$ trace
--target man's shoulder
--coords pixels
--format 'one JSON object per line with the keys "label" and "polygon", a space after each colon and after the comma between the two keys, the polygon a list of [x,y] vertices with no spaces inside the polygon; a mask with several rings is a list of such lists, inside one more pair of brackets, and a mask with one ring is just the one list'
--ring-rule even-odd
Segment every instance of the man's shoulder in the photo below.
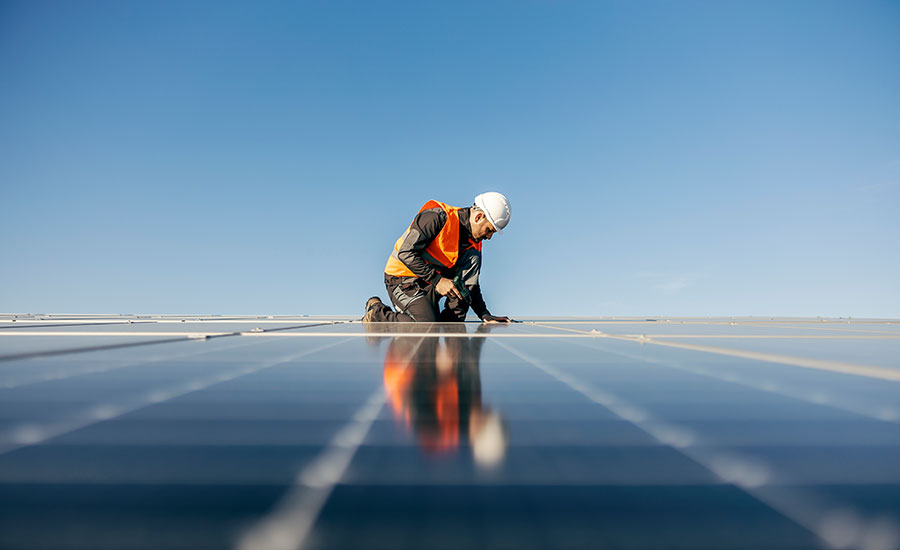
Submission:
{"label": "man's shoulder", "polygon": [[417,214],[416,219],[425,222],[430,222],[439,221],[443,224],[447,217],[446,212],[439,206],[433,208],[423,209]]}

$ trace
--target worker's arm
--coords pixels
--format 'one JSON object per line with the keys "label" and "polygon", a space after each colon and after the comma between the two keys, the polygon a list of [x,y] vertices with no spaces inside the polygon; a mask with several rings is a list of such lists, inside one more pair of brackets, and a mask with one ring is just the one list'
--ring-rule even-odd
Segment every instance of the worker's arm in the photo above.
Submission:
{"label": "worker's arm", "polygon": [[400,261],[405,265],[417,276],[436,286],[440,281],[442,277],[435,267],[425,261],[422,254],[427,246],[440,232],[447,220],[447,214],[440,208],[434,208],[419,213],[414,219],[397,253]]}

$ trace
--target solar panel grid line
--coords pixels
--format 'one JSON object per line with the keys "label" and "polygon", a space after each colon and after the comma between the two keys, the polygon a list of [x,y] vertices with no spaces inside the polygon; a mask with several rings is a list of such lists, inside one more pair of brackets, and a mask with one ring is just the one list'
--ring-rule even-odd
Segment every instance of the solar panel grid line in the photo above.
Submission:
{"label": "solar panel grid line", "polygon": [[341,320],[324,323],[309,323],[301,325],[263,329],[257,326],[247,331],[228,331],[222,332],[200,331],[193,332],[177,331],[83,331],[36,331],[20,330],[5,332],[0,332],[0,345],[4,342],[4,337],[56,336],[77,337],[167,337],[159,340],[148,340],[66,348],[0,355],[0,362],[11,361],[40,357],[71,354],[146,345],[168,343],[190,340],[200,340],[238,336],[271,334],[281,330],[292,330],[324,326],[330,326],[342,324]]}
{"label": "solar panel grid line", "polygon": [[[830,393],[823,389],[815,389],[807,387],[790,390],[786,390],[783,385],[772,381],[761,381],[729,373],[714,372],[699,366],[692,366],[655,361],[634,355],[597,347],[601,340],[591,341],[572,340],[576,344],[617,354],[644,361],[648,361],[667,367],[676,368],[730,382],[738,383],[765,391],[770,391],[801,401],[829,406],[878,420],[894,423],[900,422],[900,410],[892,404],[879,404],[871,400],[852,400],[852,394],[848,397],[837,394]],[[674,338],[685,337],[751,339],[807,339],[807,335],[784,336],[780,335],[731,335],[727,336],[715,335],[666,335],[656,337],[645,335],[649,338]],[[827,340],[841,340],[840,336],[827,336]],[[854,336],[848,339],[859,339]],[[844,371],[839,374],[849,374]],[[709,350],[696,350],[707,352]],[[780,360],[775,362],[781,364]]]}
{"label": "solar panel grid line", "polygon": [[[172,355],[164,355],[154,358],[149,358],[128,362],[104,365],[100,364],[83,368],[72,369],[74,368],[56,370],[49,373],[33,373],[34,369],[20,368],[18,364],[6,365],[4,369],[0,370],[0,389],[12,389],[40,383],[62,380],[74,377],[109,372],[120,369],[146,365],[158,362],[197,356],[220,351],[224,349],[228,349],[254,345],[258,345],[263,342],[255,341],[239,341],[235,339],[232,345],[220,347],[214,350],[193,350]],[[188,339],[184,342],[195,342],[201,346],[210,340]],[[25,373],[9,373],[10,370],[25,370]]]}
{"label": "solar panel grid line", "polygon": [[[5,333],[0,333],[0,343],[4,336],[140,336],[183,336],[195,338],[210,338],[228,336],[262,336],[293,337],[337,337],[351,335],[357,337],[366,337],[371,335],[360,334],[316,332],[304,333],[292,333],[276,332],[274,329],[270,331],[222,332],[165,332],[161,331],[149,332],[76,332],[70,331],[48,332],[18,332],[13,335]],[[555,334],[497,334],[490,336],[494,338],[591,338],[606,337],[600,334],[582,334],[561,335]],[[428,336],[428,333],[420,332],[384,332],[377,335],[381,337],[410,336]],[[474,334],[469,336],[456,334],[447,334],[442,337],[453,338],[481,338],[486,336]],[[73,348],[72,354],[81,348]]]}
{"label": "solar panel grid line", "polygon": [[371,396],[357,411],[350,422],[335,434],[328,446],[307,466],[297,474],[294,486],[280,499],[271,512],[242,534],[234,546],[235,550],[292,550],[301,548],[314,527],[319,514],[335,487],[340,481],[385,402],[384,391],[378,387]]}
{"label": "solar panel grid line", "polygon": [[594,325],[598,324],[623,325],[631,324],[640,325],[769,325],[780,323],[788,323],[802,325],[891,325],[900,325],[900,320],[892,319],[856,319],[852,320],[832,319],[811,319],[807,317],[773,317],[764,319],[703,317],[686,318],[676,317],[639,318],[631,317],[592,317],[588,319],[571,319],[567,318],[553,319],[545,316],[544,318],[523,318],[530,322],[534,322],[555,325]]}
{"label": "solar panel grid line", "polygon": [[[157,340],[127,342],[51,350],[10,354],[0,356],[0,362],[15,361],[39,357],[43,357],[74,354],[134,347],[187,341],[197,338],[182,333],[174,337],[165,338]],[[71,333],[63,333],[57,334],[37,333],[31,335],[48,336],[71,336]],[[98,334],[94,333],[85,334],[85,336],[121,336],[121,333]],[[143,336],[159,336],[158,332],[153,334],[146,334]],[[127,334],[132,337],[137,334]],[[1,337],[7,333],[0,333]],[[173,334],[164,336],[175,336],[177,335]]]}
{"label": "solar panel grid line", "polygon": [[710,346],[677,342],[671,342],[657,338],[640,338],[633,341],[717,354],[758,360],[766,362],[784,364],[801,367],[828,371],[891,381],[900,381],[900,369],[895,369],[866,365],[827,360],[807,358],[760,352],[722,348]]}
{"label": "solar panel grid line", "polygon": [[[607,334],[602,335],[606,338],[629,341],[641,344],[652,344],[742,358],[752,359],[766,362],[784,364],[806,368],[824,370],[891,381],[900,381],[900,369],[895,369],[843,362],[757,352],[667,341],[663,338],[657,337],[651,338],[643,335],[635,337]],[[591,332],[546,325],[537,324],[534,326],[544,326],[561,330],[580,332],[586,335]]]}
{"label": "solar panel grid line", "polygon": [[[368,399],[354,414],[350,422],[337,432],[323,451],[296,475],[293,487],[274,507],[270,513],[242,534],[235,545],[235,550],[294,550],[302,547],[310,534],[322,509],[336,485],[340,483],[357,451],[362,444],[385,402],[386,396],[383,388],[379,386]],[[408,356],[412,357],[426,338],[435,336],[429,333],[419,337],[417,344],[409,350]]]}
{"label": "solar panel grid line", "polygon": [[33,423],[15,427],[0,436],[0,455],[25,447],[43,443],[51,439],[96,423],[110,420],[146,407],[158,404],[186,394],[203,390],[217,384],[232,380],[339,345],[349,339],[329,343],[309,350],[303,350],[278,359],[247,367],[231,369],[169,387],[159,388],[148,391],[129,403],[112,405],[100,402],[75,415],[68,415],[64,418],[48,424]]}
{"label": "solar panel grid line", "polygon": [[[142,337],[147,336],[181,336],[185,338],[193,338],[197,339],[222,337],[227,336],[238,336],[244,334],[250,335],[254,333],[249,332],[245,333],[240,331],[219,332],[209,331],[186,332],[182,331],[133,331],[125,332],[81,331],[42,331],[38,332],[20,331],[13,333],[0,333],[0,343],[3,337],[40,336],[56,336],[60,337],[65,336],[79,337],[102,336],[138,336]],[[92,349],[90,348],[72,348],[74,353],[80,349]]]}
{"label": "solar panel grid line", "polygon": [[[283,327],[264,329],[258,327],[249,331],[252,333],[263,333],[268,334],[268,333],[306,328],[310,328],[322,326],[332,326],[345,323],[343,321],[327,321],[329,322],[313,323]],[[246,334],[246,331],[240,331],[242,335]]]}
{"label": "solar panel grid line", "polygon": [[42,322],[38,322],[0,323],[0,330],[17,330],[27,328],[64,327],[75,326],[119,325],[140,324],[148,324],[155,321],[114,321],[92,322],[69,322],[62,321],[49,324],[37,324]]}
{"label": "solar panel grid line", "polygon": [[259,317],[253,316],[239,317],[173,316],[109,316],[101,315],[86,317],[73,317],[69,318],[57,317],[22,317],[12,318],[0,316],[0,329],[36,326],[77,326],[100,325],[141,324],[169,324],[192,323],[217,324],[240,323],[251,323],[260,325],[291,322],[299,324],[308,324],[348,322],[359,318],[348,316],[269,316]]}
{"label": "solar panel grid line", "polygon": [[[724,482],[736,486],[817,536],[825,546],[839,548],[864,546],[865,533],[876,531],[883,535],[878,550],[888,550],[898,543],[892,536],[893,523],[884,528],[883,518],[866,518],[841,503],[834,502],[808,490],[768,485],[774,473],[769,465],[736,452],[702,446],[695,433],[686,427],[654,419],[648,412],[554,367],[519,351],[503,342],[496,343],[598,404],[647,433],[662,444],[670,447],[702,466]],[[834,529],[834,525],[849,516],[856,526],[852,529]]]}
{"label": "solar panel grid line", "polygon": [[[664,445],[680,450],[697,443],[697,435],[686,428],[653,419],[647,411],[603,390],[599,389],[540,360],[522,352],[502,342],[497,343],[524,361],[551,376],[592,401],[606,408],[622,419],[636,426]],[[749,476],[745,479],[724,479],[711,468],[706,468],[716,476],[726,482],[749,486],[758,483],[758,476]]]}
{"label": "solar panel grid line", "polygon": [[634,334],[623,334],[618,336],[636,339],[716,339],[753,340],[758,339],[767,340],[896,340],[900,339],[900,334],[894,335],[876,334],[832,335],[804,335],[800,334],[786,335],[753,334],[731,335],[685,334],[670,334],[636,333]]}
{"label": "solar panel grid line", "polygon": [[[451,333],[440,335],[444,338],[455,338],[459,339],[474,338],[509,339],[548,339],[571,338],[593,339],[598,337],[597,335],[587,334],[573,334],[567,335],[545,334],[493,334],[489,336],[477,334],[455,334]],[[270,336],[287,337],[315,337],[319,336],[328,337],[346,336],[346,333],[279,333]],[[378,333],[377,337],[418,337],[429,336],[429,333],[409,332],[385,332],[383,333]],[[371,334],[354,334],[355,337],[371,337]],[[258,336],[258,334],[249,333],[245,333],[244,336]]]}
{"label": "solar panel grid line", "polygon": [[[727,334],[713,334],[703,330],[706,327],[729,327],[734,329],[763,328],[771,328],[780,331],[788,331],[788,334],[764,333],[757,336],[766,336],[788,338],[810,336],[815,335],[799,333],[796,331],[803,331],[826,332],[830,335],[848,337],[869,335],[873,336],[880,335],[896,337],[900,335],[900,324],[876,323],[875,327],[855,328],[843,323],[834,323],[829,326],[822,326],[817,323],[797,323],[793,324],[773,323],[752,323],[730,322],[708,323],[660,323],[656,322],[642,323],[635,322],[627,323],[601,323],[595,322],[565,323],[550,323],[542,321],[528,321],[527,324],[534,326],[540,325],[573,332],[588,332],[602,334],[632,335],[653,334],[652,329],[641,333],[627,332],[611,332],[604,329],[611,327],[631,326],[668,328],[683,327],[695,327],[699,330],[694,333],[712,337],[748,337],[757,335],[738,332],[731,332]],[[576,326],[593,325],[593,329],[589,331],[567,326],[572,324]],[[678,332],[656,332],[660,336],[675,336]],[[888,330],[886,326],[897,327]]]}
{"label": "solar panel grid line", "polygon": [[[890,331],[868,328],[860,329],[843,327],[839,328],[823,326],[817,326],[811,325],[802,328],[811,330],[835,332],[848,332],[874,334],[896,335],[900,334],[900,330],[894,330]],[[788,329],[795,328],[791,326],[783,324],[773,323],[764,326],[770,326],[774,328]]]}
{"label": "solar panel grid line", "polygon": [[57,316],[55,315],[31,315],[27,316],[23,315],[14,316],[6,315],[0,315],[0,323],[5,324],[24,324],[42,322],[49,322],[61,324],[76,324],[90,322],[115,323],[142,322],[153,322],[156,318],[152,316],[112,315],[96,314],[98,315]]}
{"label": "solar panel grid line", "polygon": [[64,321],[77,322],[88,320],[103,320],[111,322],[125,321],[140,318],[137,316],[104,314],[64,315],[56,315],[0,314],[0,322],[13,322],[46,321],[50,320],[64,322]]}
{"label": "solar panel grid line", "polygon": [[755,389],[761,391],[773,393],[810,404],[821,405],[860,415],[877,420],[893,423],[900,423],[900,412],[888,405],[873,405],[868,402],[856,402],[826,393],[823,389],[806,387],[801,389],[786,389],[783,384],[772,380],[765,380],[758,381],[749,377],[737,375],[731,372],[727,373],[716,372],[699,366],[693,366],[678,362],[656,360],[620,351],[615,351],[596,346],[595,342],[588,343],[576,340],[572,343],[607,353],[668,368],[676,369]]}

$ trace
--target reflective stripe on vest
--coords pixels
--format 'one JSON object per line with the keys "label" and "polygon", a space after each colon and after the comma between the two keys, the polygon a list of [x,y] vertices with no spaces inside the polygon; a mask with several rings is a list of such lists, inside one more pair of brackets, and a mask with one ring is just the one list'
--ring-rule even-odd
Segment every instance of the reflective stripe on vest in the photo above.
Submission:
{"label": "reflective stripe on vest", "polygon": [[[460,208],[451,206],[431,199],[418,212],[440,207],[447,215],[447,220],[440,232],[427,246],[424,251],[423,258],[429,263],[439,267],[452,268],[458,259],[459,251],[459,237],[460,231],[459,212]],[[395,243],[394,250],[388,259],[385,269],[386,274],[394,276],[402,276],[413,277],[417,276],[399,259],[398,253],[403,242],[409,233],[409,227]],[[477,250],[481,251],[481,243],[471,243]]]}

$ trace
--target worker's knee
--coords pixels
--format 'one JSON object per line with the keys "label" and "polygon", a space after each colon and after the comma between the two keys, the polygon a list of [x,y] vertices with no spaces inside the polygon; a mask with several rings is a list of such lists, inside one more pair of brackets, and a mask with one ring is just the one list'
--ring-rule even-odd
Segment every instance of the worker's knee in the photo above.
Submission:
{"label": "worker's knee", "polygon": [[[438,322],[438,316],[437,312],[430,304],[413,302],[406,310],[405,313],[411,317],[416,322]],[[424,300],[420,300],[417,302],[427,302]],[[424,307],[418,307],[420,306],[426,306]]]}
{"label": "worker's knee", "polygon": [[405,314],[412,318],[413,322],[437,322],[438,318],[437,304],[431,299],[429,293],[420,289],[409,288],[405,290],[401,289],[395,294],[399,299],[395,300],[395,304],[399,302],[399,309]]}

